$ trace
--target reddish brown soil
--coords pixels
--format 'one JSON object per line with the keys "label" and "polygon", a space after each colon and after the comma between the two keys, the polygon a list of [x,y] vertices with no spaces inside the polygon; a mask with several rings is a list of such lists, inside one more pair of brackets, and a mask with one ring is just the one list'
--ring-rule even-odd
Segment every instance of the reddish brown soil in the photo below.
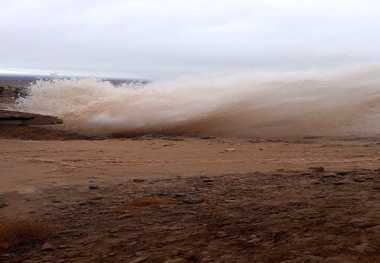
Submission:
{"label": "reddish brown soil", "polygon": [[[33,245],[1,253],[1,262],[372,262],[379,262],[380,256],[380,170],[362,170],[339,172],[323,172],[315,169],[308,171],[280,171],[273,173],[254,173],[217,176],[184,178],[140,180],[130,180],[114,185],[100,185],[98,189],[90,189],[87,185],[52,188],[27,194],[5,193],[0,197],[5,203],[9,200],[23,208],[24,216],[45,220],[58,229],[57,235],[43,244]],[[202,202],[193,204],[185,203],[190,200]]]}
{"label": "reddish brown soil", "polygon": [[0,174],[2,182],[0,186],[0,220],[31,219],[47,223],[56,229],[56,234],[50,239],[17,247],[0,249],[0,262],[163,262],[167,263],[192,262],[287,262],[291,263],[342,262],[380,262],[380,155],[378,138],[346,138],[342,140],[315,138],[283,141],[216,139],[210,138],[206,140],[176,137],[94,140],[79,135],[41,127],[0,126]]}

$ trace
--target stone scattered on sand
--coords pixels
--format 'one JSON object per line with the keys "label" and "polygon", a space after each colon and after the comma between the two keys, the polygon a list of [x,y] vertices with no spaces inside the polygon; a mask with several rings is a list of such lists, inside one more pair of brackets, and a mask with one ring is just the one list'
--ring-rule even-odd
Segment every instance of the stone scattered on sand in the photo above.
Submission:
{"label": "stone scattered on sand", "polygon": [[139,243],[137,241],[133,241],[127,244],[128,247],[136,246],[135,245]]}
{"label": "stone scattered on sand", "polygon": [[187,196],[187,194],[185,193],[176,193],[172,196],[176,198],[181,197]]}
{"label": "stone scattered on sand", "polygon": [[47,242],[45,243],[44,243],[40,250],[43,251],[51,251],[56,249],[56,247],[52,244]]}
{"label": "stone scattered on sand", "polygon": [[339,175],[343,176],[349,174],[349,171],[339,171],[341,172],[336,172],[337,175]]}
{"label": "stone scattered on sand", "polygon": [[184,203],[189,204],[196,204],[201,203],[205,200],[203,198],[199,197],[191,196],[193,197],[189,197],[183,200]]}
{"label": "stone scattered on sand", "polygon": [[142,179],[133,179],[133,182],[143,182],[146,180]]}
{"label": "stone scattered on sand", "polygon": [[89,189],[97,189],[100,187],[97,185],[89,185]]}
{"label": "stone scattered on sand", "polygon": [[364,182],[366,181],[362,178],[353,178],[352,180],[355,182],[361,182],[359,183]]}
{"label": "stone scattered on sand", "polygon": [[320,166],[316,167],[310,167],[308,168],[314,172],[325,172],[325,171],[324,167]]}
{"label": "stone scattered on sand", "polygon": [[228,148],[223,151],[225,152],[233,152],[237,150],[234,148]]}
{"label": "stone scattered on sand", "polygon": [[177,258],[173,259],[169,259],[164,261],[163,263],[178,263],[185,262],[185,259],[181,258]]}
{"label": "stone scattered on sand", "polygon": [[209,140],[216,139],[216,137],[214,136],[202,136],[204,137],[200,137],[200,139],[205,140]]}
{"label": "stone scattered on sand", "polygon": [[214,181],[211,179],[205,179],[204,178],[203,183],[211,183]]}
{"label": "stone scattered on sand", "polygon": [[[189,262],[293,262],[377,262],[380,226],[376,219],[379,213],[374,197],[376,187],[380,188],[378,175],[380,170],[351,170],[348,176],[339,176],[334,172],[316,173],[312,171],[283,171],[279,172],[235,174],[215,176],[201,176],[179,179],[175,177],[168,179],[152,180],[148,179],[145,183],[129,183],[130,179],[122,183],[112,184],[103,184],[98,191],[83,191],[83,186],[79,185],[69,188],[62,187],[43,192],[36,196],[31,194],[23,195],[14,193],[10,196],[2,196],[1,201],[13,206],[12,200],[27,200],[27,210],[32,203],[39,215],[45,214],[44,219],[59,229],[58,238],[51,239],[52,244],[44,243],[45,250],[41,250],[42,245],[26,247],[9,257],[0,254],[0,262],[66,262],[105,261],[141,263],[152,262],[180,263]],[[134,200],[157,200],[161,192],[168,196],[163,199],[163,206],[150,205],[137,207],[123,207],[124,204]],[[103,195],[102,202],[89,202],[95,196]],[[353,183],[355,178],[364,179],[362,183]],[[341,217],[343,208],[350,212]],[[346,183],[341,186],[333,186],[341,181]],[[310,251],[299,255],[299,250]],[[324,254],[326,246],[330,254]],[[215,185],[211,188],[206,187],[210,183]],[[191,205],[200,201],[204,203],[197,205]],[[64,205],[69,210],[60,210]],[[319,179],[322,184],[314,185]],[[364,196],[362,190],[370,194]],[[344,255],[349,250],[349,258]],[[369,238],[363,239],[363,233]],[[330,219],[325,224],[326,216]],[[274,249],[277,257],[273,257]]]}
{"label": "stone scattered on sand", "polygon": [[0,202],[0,208],[3,208],[7,206],[7,204],[6,203]]}
{"label": "stone scattered on sand", "polygon": [[144,261],[148,259],[148,257],[146,256],[141,256],[129,262],[130,263],[139,263]]}
{"label": "stone scattered on sand", "polygon": [[126,219],[132,217],[132,215],[128,214],[123,214],[125,215],[121,215],[116,218],[116,220],[121,220]]}
{"label": "stone scattered on sand", "polygon": [[253,144],[257,143],[261,143],[262,141],[258,139],[252,139],[248,140],[248,142]]}

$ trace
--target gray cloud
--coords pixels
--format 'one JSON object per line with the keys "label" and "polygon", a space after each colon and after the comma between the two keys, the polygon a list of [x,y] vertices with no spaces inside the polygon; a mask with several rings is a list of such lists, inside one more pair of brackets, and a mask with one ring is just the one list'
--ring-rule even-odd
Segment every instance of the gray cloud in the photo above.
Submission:
{"label": "gray cloud", "polygon": [[116,0],[103,1],[85,0],[46,1],[42,0],[0,0],[2,11],[0,18],[0,31],[4,37],[0,44],[0,70],[22,70],[54,72],[72,72],[116,76],[148,78],[158,78],[175,76],[181,74],[238,67],[308,67],[363,62],[379,61],[380,56],[378,32],[380,31],[380,3],[376,1],[343,0],[329,1],[302,1],[298,0],[280,1],[229,1],[133,0],[128,1]]}

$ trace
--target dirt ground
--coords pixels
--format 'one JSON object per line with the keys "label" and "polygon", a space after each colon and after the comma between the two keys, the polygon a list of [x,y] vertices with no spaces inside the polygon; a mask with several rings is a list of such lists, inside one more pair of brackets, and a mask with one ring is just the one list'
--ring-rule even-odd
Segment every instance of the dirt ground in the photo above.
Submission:
{"label": "dirt ground", "polygon": [[0,262],[231,262],[380,262],[380,137],[364,138],[351,137],[341,138],[307,138],[287,140],[241,139],[165,137],[149,136],[125,139],[90,138],[45,128],[13,126],[0,127],[0,220],[29,218],[49,223],[57,230],[56,235],[48,240],[11,249],[0,249]]}

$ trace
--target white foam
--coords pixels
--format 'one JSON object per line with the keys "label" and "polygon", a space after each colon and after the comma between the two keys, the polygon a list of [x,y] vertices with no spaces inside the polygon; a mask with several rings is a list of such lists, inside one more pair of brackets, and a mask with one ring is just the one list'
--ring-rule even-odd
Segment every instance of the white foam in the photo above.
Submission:
{"label": "white foam", "polygon": [[26,111],[59,116],[64,120],[64,129],[87,134],[128,136],[147,133],[184,134],[192,136],[209,135],[236,137],[248,137],[257,136],[270,138],[281,137],[335,135],[374,135],[380,133],[380,64],[373,64],[346,70],[295,72],[252,72],[248,71],[231,73],[181,77],[175,80],[154,82],[144,86],[128,85],[115,86],[108,82],[92,78],[83,78],[40,80],[29,86],[30,97],[18,100],[18,108]]}

